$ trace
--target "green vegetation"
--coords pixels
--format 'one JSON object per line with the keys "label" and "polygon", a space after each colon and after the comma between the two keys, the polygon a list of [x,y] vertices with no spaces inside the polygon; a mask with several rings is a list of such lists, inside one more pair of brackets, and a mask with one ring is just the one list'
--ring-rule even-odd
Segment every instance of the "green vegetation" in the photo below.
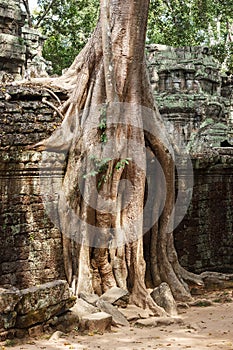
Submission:
{"label": "green vegetation", "polygon": [[177,47],[182,46],[190,46],[205,45],[211,47],[213,54],[220,60],[225,70],[233,71],[233,20],[232,16],[233,6],[233,2],[226,0],[189,0],[185,1],[181,0],[151,0],[147,35],[149,43],[155,43],[169,45]]}
{"label": "green vegetation", "polygon": [[16,345],[16,341],[13,339],[7,339],[4,344],[5,347],[14,347]]}
{"label": "green vegetation", "polygon": [[94,155],[90,157],[90,160],[92,160],[94,165],[93,170],[92,170],[88,173],[84,175],[83,174],[83,178],[87,178],[87,177],[91,176],[95,177],[98,174],[103,172],[107,170],[107,166],[109,162],[109,161],[113,160],[111,158],[107,158],[99,159]]}
{"label": "green vegetation", "polygon": [[[175,46],[191,46],[202,45],[211,46],[213,54],[220,60],[223,65],[223,69],[233,72],[233,20],[232,16],[233,8],[233,2],[228,0],[151,0],[147,34],[147,43],[154,43]],[[44,55],[46,59],[51,61],[53,66],[53,73],[57,74],[61,74],[62,70],[70,65],[78,53],[83,47],[87,41],[97,22],[99,13],[99,0],[37,0],[41,10],[34,17],[34,24],[39,20],[41,30],[48,38],[44,47]],[[43,12],[47,12],[45,16],[43,17]]]}
{"label": "green vegetation", "polygon": [[[91,171],[86,174],[83,175],[84,180],[85,179],[89,177],[95,177],[100,174],[97,185],[98,190],[101,188],[102,184],[107,182],[108,178],[112,177],[112,173],[107,173],[108,165],[111,160],[112,162],[112,158],[107,158],[99,159],[94,155],[90,155],[90,159],[92,162],[92,167]],[[114,168],[118,171],[122,169],[123,171],[125,167],[127,165],[128,165],[130,160],[133,160],[130,158],[120,159],[116,164]]]}
{"label": "green vegetation", "polygon": [[[45,43],[43,51],[44,57],[48,60],[52,62],[54,74],[61,74],[62,70],[70,66],[74,59],[87,42],[97,22],[99,14],[99,0],[54,0],[47,14],[40,23],[40,27],[42,31],[48,38]],[[38,4],[40,7],[40,11],[34,15],[34,22],[36,23],[47,9],[52,0],[38,0]]]}
{"label": "green vegetation", "polygon": [[100,140],[102,144],[106,144],[107,142],[107,136],[106,132],[107,126],[107,104],[105,105],[103,105],[100,112],[100,121],[98,127],[101,133],[100,136]]}
{"label": "green vegetation", "polygon": [[116,170],[124,169],[127,164],[128,166],[130,159],[131,161],[131,158],[127,158],[125,159],[121,159],[121,160],[117,162],[116,167],[115,165]]}

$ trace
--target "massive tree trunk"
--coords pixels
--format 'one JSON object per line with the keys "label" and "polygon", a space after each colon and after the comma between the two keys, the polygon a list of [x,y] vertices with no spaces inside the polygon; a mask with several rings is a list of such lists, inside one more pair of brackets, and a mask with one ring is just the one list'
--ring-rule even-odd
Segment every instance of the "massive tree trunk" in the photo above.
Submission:
{"label": "massive tree trunk", "polygon": [[[186,300],[191,297],[185,280],[201,283],[200,279],[181,268],[179,264],[173,242],[173,222],[175,193],[174,184],[174,160],[173,149],[166,132],[164,124],[155,106],[147,72],[144,54],[146,29],[149,0],[101,0],[101,8],[100,19],[90,40],[65,74],[58,79],[48,80],[48,84],[61,86],[70,92],[70,96],[60,111],[65,115],[62,124],[50,138],[39,143],[36,147],[42,149],[68,152],[67,163],[59,205],[60,226],[62,231],[65,268],[67,279],[77,295],[81,292],[96,293],[100,294],[115,285],[129,290],[132,302],[144,308],[148,306],[157,314],[163,314],[163,310],[155,304],[147,292],[146,286],[155,286],[164,281],[169,284],[175,298],[181,300]],[[147,274],[143,248],[143,239],[147,257]]]}

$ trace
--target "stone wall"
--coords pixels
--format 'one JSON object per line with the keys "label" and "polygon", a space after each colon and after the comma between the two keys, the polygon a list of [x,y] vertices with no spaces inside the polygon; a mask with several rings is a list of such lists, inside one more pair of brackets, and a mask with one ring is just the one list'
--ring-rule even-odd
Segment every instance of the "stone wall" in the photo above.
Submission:
{"label": "stone wall", "polygon": [[[24,149],[26,145],[33,144],[49,135],[61,123],[61,119],[42,99],[50,100],[56,104],[48,91],[38,88],[25,87],[21,88],[7,87],[1,87],[0,94],[0,211],[0,285],[13,285],[20,289],[33,285],[64,277],[63,266],[61,236],[59,230],[53,225],[43,204],[47,183],[51,175],[54,181],[54,188],[53,195],[56,196],[63,172],[64,160],[63,154],[54,155],[51,166],[51,154],[49,164],[43,159],[43,167],[41,169],[42,153]],[[54,201],[53,197],[46,201]],[[40,192],[42,187],[45,192]]]}
{"label": "stone wall", "polygon": [[46,37],[42,35],[38,29],[31,28],[25,25],[22,29],[22,36],[26,46],[26,55],[23,69],[22,73],[22,77],[29,80],[36,77],[47,77],[48,73],[47,72],[52,70],[51,66],[51,62],[45,60],[42,55],[43,45]]}
{"label": "stone wall", "polygon": [[190,47],[176,48],[159,45],[152,45],[148,47],[148,63],[151,80],[155,98],[162,116],[167,122],[171,122],[170,127],[170,131],[177,140],[178,136],[184,144],[187,145],[192,153],[202,153],[208,148],[221,146],[221,142],[225,140],[229,141],[232,139],[233,119],[229,117],[230,112],[231,98],[226,92],[228,88],[222,88],[222,78],[218,61],[212,57],[207,47]]}
{"label": "stone wall", "polygon": [[233,271],[233,146],[233,123],[232,78],[221,75],[218,61],[212,57],[209,49],[205,47],[192,47],[176,48],[159,45],[152,45],[147,48],[148,65],[155,98],[162,116],[167,123],[168,130],[176,142],[180,143],[187,147],[193,160],[194,174],[194,180],[193,197],[186,216],[175,231],[175,239],[178,252],[182,264],[189,269],[198,272],[206,270],[227,271]]}
{"label": "stone wall", "polygon": [[211,154],[197,158],[193,160],[194,172],[194,178],[193,197],[186,216],[175,231],[175,241],[181,264],[190,270],[196,272],[202,272],[207,270],[223,272],[233,272],[233,148],[226,148],[216,150]]}

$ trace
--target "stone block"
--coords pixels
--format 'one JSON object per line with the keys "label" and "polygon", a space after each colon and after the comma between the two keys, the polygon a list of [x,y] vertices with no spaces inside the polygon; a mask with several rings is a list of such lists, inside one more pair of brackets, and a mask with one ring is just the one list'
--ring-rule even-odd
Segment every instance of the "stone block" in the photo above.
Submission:
{"label": "stone block", "polygon": [[112,324],[115,325],[129,326],[129,323],[124,315],[120,312],[116,306],[115,307],[111,304],[110,303],[100,299],[97,303],[97,307],[102,311],[112,316]]}
{"label": "stone block", "polygon": [[26,338],[24,337],[28,336],[28,330],[26,329],[15,329],[15,337],[21,339]]}
{"label": "stone block", "polygon": [[8,329],[13,328],[16,322],[16,319],[17,313],[13,311],[11,312],[6,313],[2,314],[1,312],[0,317],[0,330],[4,330]]}
{"label": "stone block", "polygon": [[15,307],[21,298],[21,295],[19,290],[14,287],[11,288],[13,289],[10,289],[0,288],[0,314],[4,313],[8,313],[14,311]]}
{"label": "stone block", "polygon": [[60,331],[56,331],[56,333],[55,331],[49,339],[51,341],[58,341],[64,334],[64,333]]}
{"label": "stone block", "polygon": [[2,342],[8,339],[13,339],[15,337],[15,333],[16,333],[14,329],[9,329],[11,330],[4,331],[0,331],[0,342]]}
{"label": "stone block", "polygon": [[78,298],[75,303],[75,305],[71,308],[71,312],[74,314],[76,314],[79,319],[80,317],[80,319],[89,314],[91,314],[99,312],[99,309],[88,303],[82,299],[80,298]]}
{"label": "stone block", "polygon": [[151,315],[152,317],[152,312],[148,309],[145,310],[136,306],[137,305],[128,305],[127,308],[121,308],[120,311],[126,318],[129,321],[134,321],[140,319],[145,319],[150,317]]}
{"label": "stone block", "polygon": [[18,315],[16,321],[16,327],[21,328],[27,328],[36,324],[45,322],[46,321],[53,317],[53,316],[61,314],[69,310],[74,304],[75,300],[71,298],[70,299],[66,301],[62,301],[56,305],[48,306],[35,310],[33,310],[27,314],[25,315]]}
{"label": "stone block", "polygon": [[120,288],[116,287],[113,287],[108,290],[102,295],[101,295],[100,299],[101,299],[112,304],[118,301],[119,299],[128,300],[129,296],[129,295],[128,291],[126,291]]}
{"label": "stone block", "polygon": [[71,293],[67,282],[62,280],[57,280],[52,282],[46,283],[39,286],[31,287],[27,289],[23,289],[21,292],[21,298],[16,308],[18,315],[23,315],[27,314],[32,313],[38,310],[45,309],[53,305],[57,306],[56,305],[71,298]]}
{"label": "stone block", "polygon": [[140,319],[136,321],[135,326],[140,327],[155,327],[157,324],[156,317],[150,317],[152,318],[144,319]]}
{"label": "stone block", "polygon": [[16,21],[15,20],[19,21],[19,23],[22,21],[23,13],[21,9],[20,10],[19,2],[18,2],[15,0],[1,0],[0,11],[0,17],[2,17],[8,20],[12,20]]}
{"label": "stone block", "polygon": [[43,327],[42,325],[39,325],[32,327],[28,329],[28,332],[29,336],[34,338],[40,336],[43,332]]}
{"label": "stone block", "polygon": [[135,326],[142,327],[152,327],[163,326],[167,326],[175,323],[180,324],[184,323],[183,322],[182,318],[174,317],[151,317],[147,319],[141,319],[136,321]]}
{"label": "stone block", "polygon": [[96,306],[97,301],[99,300],[99,296],[95,294],[81,293],[80,294],[80,298],[87,302],[88,303],[94,306]]}
{"label": "stone block", "polygon": [[84,317],[83,318],[80,325],[82,330],[96,331],[100,332],[109,331],[111,328],[112,320],[112,316],[104,312],[99,312],[93,314],[87,315]]}
{"label": "stone block", "polygon": [[49,326],[56,327],[56,329],[65,333],[68,332],[72,331],[75,327],[78,327],[79,323],[79,317],[76,312],[72,311],[73,310],[68,310],[67,312],[61,315],[57,316],[56,315],[53,319],[49,320],[47,324],[48,324]]}
{"label": "stone block", "polygon": [[164,282],[162,283],[152,291],[151,296],[156,303],[156,304],[165,309],[164,310],[170,315],[175,316],[177,315],[177,310],[176,303],[172,294],[169,285],[166,283]]}

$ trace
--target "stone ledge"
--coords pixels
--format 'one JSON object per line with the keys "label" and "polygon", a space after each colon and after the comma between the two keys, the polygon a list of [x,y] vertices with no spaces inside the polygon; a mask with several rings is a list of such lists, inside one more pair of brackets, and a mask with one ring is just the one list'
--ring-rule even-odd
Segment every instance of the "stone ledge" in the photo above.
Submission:
{"label": "stone ledge", "polygon": [[16,311],[18,315],[23,315],[28,314],[47,307],[58,304],[58,303],[69,299],[70,297],[70,292],[69,287],[66,281],[60,280],[49,282],[37,287],[37,286],[22,290],[20,293],[21,297],[16,307]]}
{"label": "stone ledge", "polygon": [[15,288],[11,290],[3,288],[0,288],[0,314],[6,313],[14,311],[15,308],[21,297],[20,292],[19,290]]}
{"label": "stone ledge", "polygon": [[28,328],[35,325],[44,323],[53,317],[64,313],[70,309],[75,304],[76,298],[72,294],[67,282],[62,280],[55,280],[55,281],[21,290],[12,287],[12,289],[0,288],[0,333],[10,330],[12,334],[14,328],[16,327],[20,329]]}

